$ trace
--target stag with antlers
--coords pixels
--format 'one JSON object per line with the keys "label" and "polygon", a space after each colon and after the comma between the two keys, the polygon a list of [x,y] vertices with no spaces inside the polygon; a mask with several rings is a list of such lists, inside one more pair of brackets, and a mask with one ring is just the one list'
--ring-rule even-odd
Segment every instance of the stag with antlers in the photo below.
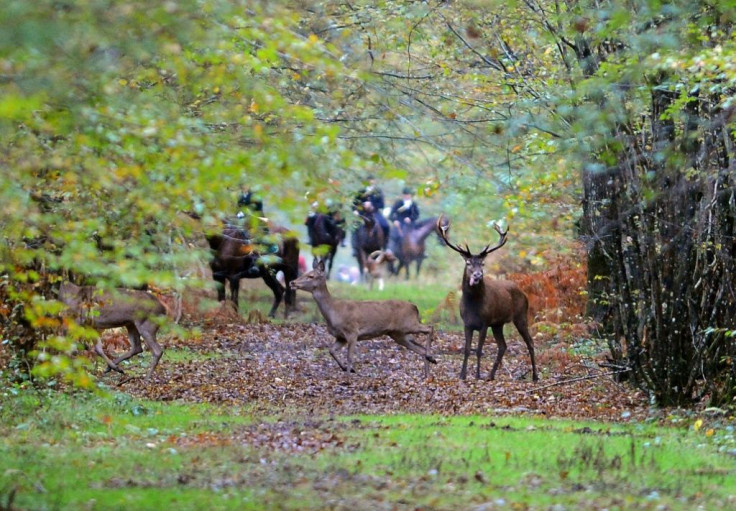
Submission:
{"label": "stag with antlers", "polygon": [[492,248],[490,243],[477,255],[472,254],[467,244],[462,248],[451,243],[447,237],[449,223],[442,214],[437,221],[437,230],[446,245],[460,254],[465,262],[462,284],[462,298],[460,304],[460,312],[464,325],[465,340],[464,357],[460,378],[466,379],[468,359],[471,351],[473,332],[479,331],[478,341],[476,377],[480,379],[480,364],[483,346],[490,326],[498,348],[497,356],[489,376],[490,381],[494,379],[507,347],[503,332],[504,324],[513,323],[526,343],[531,359],[533,381],[538,381],[533,342],[528,329],[528,299],[516,283],[506,280],[494,280],[484,275],[484,261],[489,254],[500,248],[506,243],[508,230],[502,231],[498,225],[494,224],[494,228],[500,236],[499,242]]}

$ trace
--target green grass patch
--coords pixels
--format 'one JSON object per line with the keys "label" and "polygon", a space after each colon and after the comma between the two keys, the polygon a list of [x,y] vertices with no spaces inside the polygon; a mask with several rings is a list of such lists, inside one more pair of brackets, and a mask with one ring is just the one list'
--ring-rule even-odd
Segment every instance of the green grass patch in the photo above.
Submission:
{"label": "green grass patch", "polygon": [[452,417],[409,415],[347,417],[275,416],[254,418],[247,408],[149,402],[116,393],[106,397],[84,393],[68,394],[9,388],[3,391],[0,407],[0,507],[10,504],[22,509],[158,509],[174,506],[178,509],[274,509],[374,508],[388,505],[400,509],[458,509],[486,505],[490,508],[543,509],[559,504],[568,508],[671,509],[729,509],[736,498],[736,460],[729,454],[733,446],[733,428],[727,424],[715,428],[659,427],[652,424],[608,424],[509,417]]}

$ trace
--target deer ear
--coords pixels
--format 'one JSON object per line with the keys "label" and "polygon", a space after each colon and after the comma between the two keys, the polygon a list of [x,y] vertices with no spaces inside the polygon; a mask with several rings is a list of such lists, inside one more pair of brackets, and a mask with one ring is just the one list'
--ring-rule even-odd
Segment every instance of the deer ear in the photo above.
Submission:
{"label": "deer ear", "polygon": [[323,272],[325,271],[325,267],[324,260],[320,258],[317,263],[317,264],[315,268],[316,269],[321,272]]}

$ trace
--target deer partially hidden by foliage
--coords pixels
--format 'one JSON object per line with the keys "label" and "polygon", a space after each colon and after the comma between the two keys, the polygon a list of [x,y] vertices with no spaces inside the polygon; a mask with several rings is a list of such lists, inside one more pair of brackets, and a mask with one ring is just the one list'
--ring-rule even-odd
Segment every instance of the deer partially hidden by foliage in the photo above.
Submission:
{"label": "deer partially hidden by foliage", "polygon": [[[357,341],[374,338],[385,335],[390,337],[398,344],[424,357],[428,362],[436,363],[436,359],[428,354],[428,348],[431,344],[433,333],[433,327],[421,323],[417,306],[410,302],[397,300],[368,301],[339,300],[332,297],[327,288],[324,260],[317,259],[312,270],[291,282],[292,288],[311,292],[326,322],[328,330],[337,340],[328,351],[343,371],[354,372],[353,361]],[[414,341],[414,334],[428,334],[426,347],[422,346]],[[347,356],[347,363],[343,364],[338,358],[338,351],[347,345],[348,349]]]}
{"label": "deer partially hidden by foliage", "polygon": [[471,351],[473,332],[479,331],[478,341],[476,377],[480,379],[480,362],[488,328],[491,327],[498,349],[497,356],[488,379],[493,380],[507,347],[503,332],[503,326],[508,323],[513,323],[526,343],[531,359],[533,381],[538,381],[533,342],[528,329],[528,299],[516,283],[506,280],[495,280],[484,276],[484,261],[489,254],[506,244],[508,230],[504,231],[494,224],[495,229],[501,238],[494,248],[489,244],[477,255],[472,254],[467,244],[462,248],[451,243],[446,236],[450,225],[441,215],[437,222],[437,230],[447,246],[461,254],[465,262],[462,284],[462,295],[460,303],[460,312],[464,325],[465,340],[464,357],[460,378],[466,379],[468,359]]}
{"label": "deer partially hidden by foliage", "polygon": [[156,340],[156,335],[162,320],[166,314],[166,308],[156,297],[144,291],[119,289],[114,291],[105,291],[93,286],[78,286],[69,282],[63,282],[59,290],[59,300],[67,306],[67,310],[80,325],[88,326],[100,331],[107,329],[123,327],[127,329],[131,346],[131,350],[112,361],[105,353],[100,339],[96,342],[95,352],[104,359],[110,369],[123,373],[119,366],[120,363],[142,352],[141,336],[152,354],[153,359],[146,379],[150,379],[163,353],[163,349]]}

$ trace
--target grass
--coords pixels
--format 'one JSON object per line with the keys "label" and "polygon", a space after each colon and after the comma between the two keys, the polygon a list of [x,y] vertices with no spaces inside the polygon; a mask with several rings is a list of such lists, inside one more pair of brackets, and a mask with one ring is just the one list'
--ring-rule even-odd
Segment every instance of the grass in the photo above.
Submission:
{"label": "grass", "polygon": [[140,401],[123,394],[99,395],[83,393],[68,394],[10,387],[3,391],[0,412],[0,509],[160,509],[174,506],[178,509],[418,509],[545,509],[549,508],[672,509],[728,509],[736,502],[736,461],[728,452],[733,446],[733,428],[727,422],[710,429],[693,427],[688,419],[665,428],[651,424],[607,424],[508,417],[450,417],[414,415],[343,417],[314,417],[292,410],[266,417],[253,416],[248,409]]}

